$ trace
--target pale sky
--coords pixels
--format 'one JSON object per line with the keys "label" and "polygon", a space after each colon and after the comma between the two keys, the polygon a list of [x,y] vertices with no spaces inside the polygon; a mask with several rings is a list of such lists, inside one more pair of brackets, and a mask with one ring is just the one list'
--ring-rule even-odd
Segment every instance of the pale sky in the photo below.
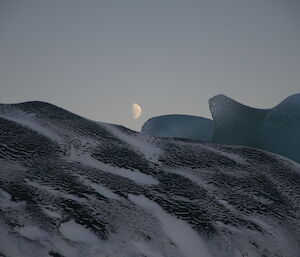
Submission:
{"label": "pale sky", "polygon": [[[19,0],[0,0],[0,103],[11,103],[36,100],[49,102],[91,119],[106,122],[120,124],[135,130],[140,130],[141,125],[151,117],[166,114],[186,114],[210,117],[208,99],[214,95],[222,93],[242,103],[259,108],[267,108],[272,107],[288,96],[300,92],[300,0],[180,0]],[[132,102],[142,105],[143,113],[140,119],[134,120],[131,115]]]}

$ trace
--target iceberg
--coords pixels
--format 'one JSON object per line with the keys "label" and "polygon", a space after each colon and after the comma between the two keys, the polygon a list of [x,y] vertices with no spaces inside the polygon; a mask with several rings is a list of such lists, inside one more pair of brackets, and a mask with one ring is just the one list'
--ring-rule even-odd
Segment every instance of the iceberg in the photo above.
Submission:
{"label": "iceberg", "polygon": [[262,138],[262,149],[282,155],[287,157],[300,163],[300,98],[300,94],[296,94],[289,97],[273,108],[269,110],[268,115],[266,116]]}
{"label": "iceberg", "polygon": [[259,148],[261,147],[261,142],[260,137],[262,133],[264,126],[266,115],[267,117],[268,110],[258,109],[246,106],[237,102],[230,98],[224,95],[217,95],[209,100],[209,105],[214,122],[213,136],[212,140],[219,143],[241,145]]}
{"label": "iceberg", "polygon": [[206,141],[224,144],[237,145],[251,147],[275,153],[291,159],[300,163],[300,93],[290,96],[273,108],[267,109],[259,109],[244,105],[224,95],[219,95],[212,97],[209,101],[209,105],[213,120],[196,116],[186,115],[165,115],[151,118],[142,126],[141,133],[161,137],[183,138],[188,139]]}
{"label": "iceberg", "polygon": [[161,137],[165,137],[184,138],[197,140],[208,141],[212,141],[213,129],[213,121],[209,119],[201,117],[189,115],[183,115],[176,114],[172,115],[165,115],[151,118],[142,126],[141,133]]}
{"label": "iceberg", "polygon": [[209,100],[209,104],[214,123],[213,137],[211,141],[219,143],[239,145],[257,148],[285,156],[295,161],[300,162],[300,93],[289,97],[273,108],[269,109],[258,109],[243,105],[224,95],[219,95],[215,96]]}

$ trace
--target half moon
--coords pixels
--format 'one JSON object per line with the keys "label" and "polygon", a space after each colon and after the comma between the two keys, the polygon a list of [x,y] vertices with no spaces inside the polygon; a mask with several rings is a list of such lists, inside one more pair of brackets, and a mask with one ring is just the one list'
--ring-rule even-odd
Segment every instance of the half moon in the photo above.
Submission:
{"label": "half moon", "polygon": [[140,106],[138,104],[134,103],[132,105],[132,111],[133,119],[137,119],[141,116],[142,110]]}

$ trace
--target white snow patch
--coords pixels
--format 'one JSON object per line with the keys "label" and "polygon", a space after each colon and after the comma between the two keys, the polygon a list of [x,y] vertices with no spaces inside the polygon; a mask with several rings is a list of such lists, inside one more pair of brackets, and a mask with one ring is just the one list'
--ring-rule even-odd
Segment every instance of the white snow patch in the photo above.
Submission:
{"label": "white snow patch", "polygon": [[59,135],[55,133],[47,127],[40,124],[38,122],[35,118],[36,114],[32,113],[25,112],[19,109],[10,109],[12,110],[8,113],[2,113],[0,116],[8,120],[13,121],[24,126],[29,128],[39,133],[40,134],[45,136],[53,140],[57,141],[61,141],[61,137],[59,137]]}
{"label": "white snow patch", "polygon": [[152,137],[141,135],[143,134],[133,135],[134,136],[125,133],[120,130],[112,125],[103,123],[99,123],[99,124],[107,129],[115,136],[126,143],[132,146],[139,152],[143,154],[148,161],[154,162],[159,164],[158,157],[162,154],[162,150],[159,148],[150,143],[149,140]]}
{"label": "white snow patch", "polygon": [[134,243],[133,241],[133,245],[137,250],[138,252],[145,256],[150,257],[163,257],[163,255],[154,249],[152,248],[144,242],[140,241],[135,241]]}
{"label": "white snow patch", "polygon": [[53,195],[57,197],[60,197],[72,200],[79,202],[84,202],[87,201],[83,198],[78,197],[73,195],[62,192],[58,190],[52,188],[52,187],[44,185],[41,185],[35,182],[27,181],[27,184],[40,190],[43,190],[48,192]]}
{"label": "white snow patch", "polygon": [[0,190],[0,207],[5,208],[10,208],[8,207],[14,208],[19,207],[25,204],[25,202],[15,202],[10,199],[12,198],[10,194],[5,191],[1,189]]}
{"label": "white snow patch", "polygon": [[49,235],[47,232],[36,226],[27,226],[20,228],[18,232],[24,237],[31,240],[40,242],[47,241],[48,237],[49,239]]}
{"label": "white snow patch", "polygon": [[110,173],[127,178],[139,184],[151,185],[155,185],[159,183],[156,179],[149,175],[144,174],[141,172],[137,170],[132,171],[127,169],[112,166],[101,162],[95,159],[88,153],[79,153],[74,150],[70,152],[70,156],[69,157],[72,161],[79,162],[82,164],[95,168],[99,169],[102,171]]}
{"label": "white snow patch", "polygon": [[207,150],[223,156],[229,159],[233,160],[238,163],[242,163],[241,164],[245,163],[244,157],[243,159],[240,155],[233,153],[226,152],[215,148],[211,146],[202,144],[201,147]]}
{"label": "white snow patch", "polygon": [[[194,172],[195,174],[195,170],[191,170],[185,167],[186,168],[182,169],[178,168],[179,169],[173,168],[164,168],[165,171],[179,175],[184,177],[188,179],[194,183],[207,190],[208,189],[208,185],[204,182],[204,180],[200,178],[193,174]],[[201,172],[206,172],[203,170],[201,170]]]}
{"label": "white snow patch", "polygon": [[42,208],[42,209],[46,215],[52,218],[58,219],[62,219],[62,216],[60,212],[51,210],[47,208]]}
{"label": "white snow patch", "polygon": [[72,220],[69,221],[61,224],[59,229],[61,233],[62,233],[64,237],[72,241],[79,242],[87,244],[99,244],[100,242],[99,238],[92,232],[88,229]]}
{"label": "white snow patch", "polygon": [[200,237],[185,221],[177,219],[176,217],[172,216],[164,211],[158,204],[150,200],[142,195],[138,196],[134,195],[128,195],[130,200],[136,204],[151,212],[161,223],[162,228],[165,232],[168,237],[174,242],[185,257],[211,257],[204,243]]}
{"label": "white snow patch", "polygon": [[101,185],[95,183],[91,183],[90,185],[95,191],[101,195],[105,196],[107,198],[115,200],[121,200],[121,196],[120,198],[117,194],[114,193],[109,189]]}
{"label": "white snow patch", "polygon": [[221,204],[227,209],[235,213],[238,213],[237,209],[232,205],[227,202],[227,201],[222,199],[218,199],[217,202]]}

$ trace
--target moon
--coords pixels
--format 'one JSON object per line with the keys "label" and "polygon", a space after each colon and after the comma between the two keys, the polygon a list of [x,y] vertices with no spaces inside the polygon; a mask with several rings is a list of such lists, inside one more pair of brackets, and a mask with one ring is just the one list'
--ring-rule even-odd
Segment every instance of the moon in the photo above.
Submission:
{"label": "moon", "polygon": [[141,105],[139,105],[135,103],[133,103],[132,106],[132,111],[133,119],[137,119],[141,116],[142,110],[140,106]]}

